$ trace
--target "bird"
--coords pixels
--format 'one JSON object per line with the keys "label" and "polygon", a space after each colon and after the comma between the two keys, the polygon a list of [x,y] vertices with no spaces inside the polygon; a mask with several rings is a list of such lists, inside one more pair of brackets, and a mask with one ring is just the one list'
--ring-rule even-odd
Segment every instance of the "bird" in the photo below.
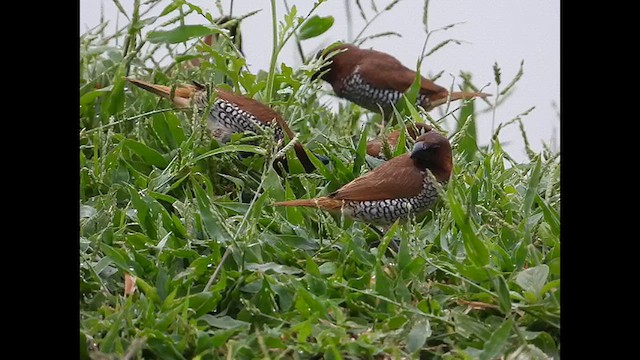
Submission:
{"label": "bird", "polygon": [[[210,136],[222,144],[227,143],[231,138],[231,134],[249,131],[260,135],[260,129],[270,126],[274,120],[277,125],[275,129],[275,136],[277,141],[283,139],[285,131],[290,139],[294,139],[294,134],[279,113],[256,100],[218,88],[213,88],[216,94],[216,98],[211,105],[207,123],[207,129]],[[196,82],[191,85],[185,85],[177,86],[173,89],[167,86],[155,84],[132,78],[127,77],[126,80],[138,87],[164,98],[171,100],[174,106],[181,109],[190,109],[194,106],[201,112],[208,106],[209,97],[207,87]],[[307,173],[313,172],[315,168],[301,144],[296,142],[293,149]],[[329,159],[315,155],[326,164]],[[287,171],[286,161],[279,159]]]}
{"label": "bird", "polygon": [[[366,151],[368,155],[378,158],[385,159],[385,156],[383,150],[385,139],[391,151],[393,151],[397,145],[398,139],[402,130],[400,129],[392,132],[385,137],[379,137],[368,142],[366,146]],[[432,130],[431,126],[424,123],[411,123],[406,126],[407,135],[415,140],[419,136]]]}
{"label": "bird", "polygon": [[405,220],[412,214],[419,215],[427,211],[438,199],[437,182],[444,186],[451,177],[453,166],[451,145],[446,137],[435,131],[430,131],[418,137],[412,151],[390,159],[364,175],[357,178],[327,196],[310,199],[302,199],[272,203],[275,206],[295,206],[317,208],[331,213],[342,214],[352,219],[369,224],[385,226],[394,223],[397,219]]}
{"label": "bird", "polygon": [[[339,51],[324,63],[317,72],[310,78],[314,80],[319,77],[330,84],[338,97],[344,98],[360,106],[377,113],[382,112],[385,118],[389,118],[393,113],[393,108],[413,83],[416,77],[416,72],[406,67],[396,57],[380,51],[360,48],[352,44],[341,43],[327,47],[316,56],[325,59],[335,52]],[[428,111],[451,100],[470,99],[476,97],[485,97],[491,95],[480,92],[455,92],[449,93],[447,89],[421,76],[421,84],[416,103]]]}

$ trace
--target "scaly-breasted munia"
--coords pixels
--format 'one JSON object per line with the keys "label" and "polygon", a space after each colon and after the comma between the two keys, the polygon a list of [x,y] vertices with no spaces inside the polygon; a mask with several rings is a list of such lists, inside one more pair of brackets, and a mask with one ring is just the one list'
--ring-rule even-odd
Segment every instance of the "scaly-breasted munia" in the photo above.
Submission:
{"label": "scaly-breasted munia", "polygon": [[[286,132],[291,140],[295,136],[282,117],[273,109],[253,99],[214,87],[216,97],[211,106],[207,122],[207,129],[210,136],[222,144],[229,141],[233,133],[253,132],[257,134],[261,133],[260,128],[268,127],[274,120],[278,125],[275,129],[276,141],[284,138],[283,132]],[[131,83],[154,94],[170,100],[177,108],[190,109],[194,105],[200,112],[205,109],[209,100],[209,96],[206,87],[199,84],[178,86],[172,91],[171,87],[153,84],[136,79],[126,78]],[[307,172],[311,172],[315,169],[301,144],[295,142],[294,147],[295,153]]]}
{"label": "scaly-breasted munia", "polygon": [[[366,149],[367,154],[373,157],[380,158],[385,158],[383,151],[385,138],[379,137],[368,142]],[[431,126],[424,123],[414,123],[406,125],[407,135],[415,140],[418,137],[432,130]],[[386,136],[386,141],[391,151],[393,151],[397,145],[398,139],[402,130],[400,129],[392,132]]]}
{"label": "scaly-breasted munia", "polygon": [[[380,113],[380,107],[387,119],[393,114],[393,109],[415,80],[416,72],[406,67],[396,58],[388,54],[375,50],[361,49],[351,44],[334,45],[320,52],[326,56],[335,51],[339,51],[311,78],[314,79],[318,76],[330,83],[336,95],[374,112]],[[476,97],[485,97],[490,95],[478,92],[455,92],[449,93],[447,89],[423,77],[416,103],[428,111],[450,100],[470,99]]]}
{"label": "scaly-breasted munia", "polygon": [[444,184],[449,180],[453,168],[451,147],[448,139],[435,131],[430,131],[418,137],[411,153],[406,153],[387,161],[368,173],[354,180],[327,196],[311,199],[301,199],[274,203],[275,206],[299,206],[316,208],[338,214],[342,212],[346,216],[359,221],[380,225],[388,225],[399,219],[406,219],[411,214],[418,215],[426,211],[436,202],[438,195],[435,181]]}

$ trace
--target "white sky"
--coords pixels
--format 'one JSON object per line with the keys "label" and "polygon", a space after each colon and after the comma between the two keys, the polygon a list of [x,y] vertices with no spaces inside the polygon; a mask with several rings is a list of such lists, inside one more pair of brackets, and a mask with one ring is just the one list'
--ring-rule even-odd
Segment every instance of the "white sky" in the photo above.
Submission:
{"label": "white sky", "polygon": [[[443,75],[435,82],[449,89],[453,80],[456,86],[461,83],[460,71],[470,72],[474,83],[479,87],[490,84],[484,91],[496,95],[496,87],[492,66],[497,61],[502,71],[502,90],[517,72],[524,59],[524,74],[508,100],[496,110],[496,124],[509,121],[532,106],[537,107],[523,119],[529,142],[534,151],[541,151],[544,142],[559,150],[560,68],[560,2],[552,0],[430,0],[429,5],[429,25],[432,30],[451,24],[465,22],[448,30],[434,33],[429,40],[427,50],[444,40],[451,38],[464,41],[461,45],[450,44],[424,59],[420,73],[433,76],[444,69]],[[362,46],[390,53],[410,68],[414,68],[426,36],[422,22],[424,0],[401,0],[392,10],[378,17],[365,32],[365,36],[388,31],[399,32],[403,37],[384,37],[366,41]],[[270,0],[235,0],[233,11],[234,17],[259,9],[263,10],[244,20],[241,25],[243,48],[250,71],[268,70],[272,44]],[[328,0],[314,13],[321,16],[333,15],[335,19],[333,27],[321,36],[301,42],[305,53],[309,54],[326,45],[338,40],[348,40],[345,0]],[[101,3],[104,10],[104,18],[109,21],[112,29],[119,12],[112,1],[92,0],[80,0],[80,32],[99,24]],[[501,130],[500,141],[510,143],[504,147],[517,161],[525,161],[524,144],[517,123]],[[480,145],[487,145],[491,132],[492,112],[478,115],[476,122]],[[302,63],[292,40],[277,59],[295,68]],[[353,37],[359,32],[365,24],[355,2],[351,1]],[[289,6],[296,5],[299,15],[306,15],[313,5],[312,0],[288,0]],[[216,17],[219,13],[213,0],[195,0],[191,2]],[[360,1],[369,19],[374,13],[371,9],[371,0]],[[129,15],[133,11],[133,0],[119,0]],[[282,19],[285,9],[283,0],[277,0],[278,20]],[[206,20],[198,15],[190,15],[187,19],[193,23],[205,24]],[[378,9],[384,8],[391,0],[375,0]],[[229,13],[230,0],[222,0],[225,15]],[[486,104],[476,100],[476,110],[486,109]],[[439,118],[437,109],[431,112],[434,117]],[[120,25],[126,21],[120,13]],[[158,12],[166,5],[159,5]],[[163,19],[150,27],[159,25]]]}

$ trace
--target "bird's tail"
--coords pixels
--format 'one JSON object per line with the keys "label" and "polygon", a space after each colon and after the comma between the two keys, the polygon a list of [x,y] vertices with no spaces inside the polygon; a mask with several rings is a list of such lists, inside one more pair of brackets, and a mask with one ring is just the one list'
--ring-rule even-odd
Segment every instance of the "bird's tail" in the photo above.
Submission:
{"label": "bird's tail", "polygon": [[[450,93],[450,101],[464,100],[471,99],[477,97],[484,98],[493,95],[489,94],[480,92],[466,92],[454,92]],[[443,93],[432,96],[429,110],[440,105],[444,104],[448,101],[449,95],[448,93]]]}
{"label": "bird's tail", "polygon": [[170,100],[178,107],[189,107],[189,100],[196,90],[194,86],[189,85],[183,86],[176,86],[172,95],[172,88],[167,86],[149,83],[141,80],[125,77],[127,81],[141,88],[154,94]]}
{"label": "bird's tail", "polygon": [[289,206],[310,207],[328,211],[339,211],[343,207],[344,203],[342,200],[333,199],[326,197],[319,197],[321,198],[309,199],[303,199],[293,200],[289,201],[277,202],[272,205],[277,206]]}
{"label": "bird's tail", "polygon": [[[316,170],[316,168],[311,161],[308,156],[302,144],[296,143],[294,146],[294,150],[298,158],[308,174]],[[290,140],[294,138],[295,135],[288,125],[286,121],[280,117],[276,117],[275,119],[278,124],[288,136]]]}

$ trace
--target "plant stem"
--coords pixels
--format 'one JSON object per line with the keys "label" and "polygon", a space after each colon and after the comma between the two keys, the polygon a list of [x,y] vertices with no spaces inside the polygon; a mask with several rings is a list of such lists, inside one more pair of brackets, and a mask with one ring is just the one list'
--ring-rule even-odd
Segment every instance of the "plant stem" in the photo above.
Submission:
{"label": "plant stem", "polygon": [[264,102],[268,104],[271,100],[272,97],[275,73],[276,62],[279,51],[279,46],[277,36],[277,29],[276,6],[276,0],[270,0],[271,5],[272,25],[272,34],[273,38],[272,51],[269,69],[267,80],[266,91]]}

